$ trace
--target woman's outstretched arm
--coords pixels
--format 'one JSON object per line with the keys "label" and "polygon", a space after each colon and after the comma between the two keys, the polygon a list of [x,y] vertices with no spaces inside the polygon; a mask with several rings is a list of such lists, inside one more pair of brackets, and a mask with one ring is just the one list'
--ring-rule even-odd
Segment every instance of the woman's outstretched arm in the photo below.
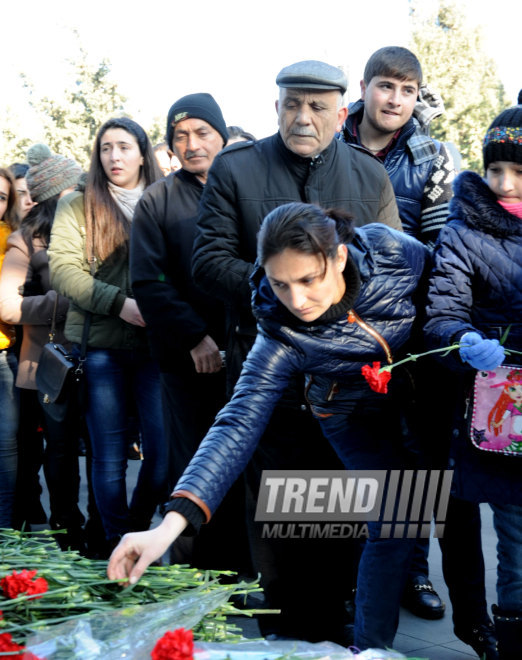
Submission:
{"label": "woman's outstretched arm", "polygon": [[166,552],[168,548],[184,530],[189,522],[179,513],[172,511],[167,513],[159,526],[151,530],[125,534],[118,545],[114,550],[110,558],[107,570],[108,578],[113,579],[125,579],[130,584],[135,584],[150,564],[158,559]]}

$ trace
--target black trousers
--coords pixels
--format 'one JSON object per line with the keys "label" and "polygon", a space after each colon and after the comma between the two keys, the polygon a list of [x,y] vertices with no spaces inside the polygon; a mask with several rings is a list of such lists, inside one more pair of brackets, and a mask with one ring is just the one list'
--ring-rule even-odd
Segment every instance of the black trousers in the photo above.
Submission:
{"label": "black trousers", "polygon": [[345,469],[321,431],[319,425],[307,408],[282,406],[277,407],[254,455],[245,472],[248,491],[249,529],[254,569],[260,573],[266,601],[266,607],[280,609],[281,615],[262,615],[257,619],[262,635],[279,634],[315,642],[326,639],[341,642],[343,638],[343,628],[350,620],[344,603],[352,598],[361,543],[351,538],[262,538],[263,523],[255,523],[253,519],[262,471],[267,469],[294,470]]}
{"label": "black trousers", "polygon": [[[165,431],[169,446],[169,492],[171,492],[213,422],[216,415],[226,402],[225,385],[225,371],[214,374],[199,374],[190,366],[177,373],[161,373],[162,397]],[[248,538],[246,529],[245,494],[243,479],[239,479],[233,486],[208,524],[203,524],[197,537],[181,536],[173,545],[171,551],[171,563],[189,563],[196,567],[204,569],[232,570],[243,576],[253,576]]]}
{"label": "black trousers", "polygon": [[[439,539],[442,556],[442,569],[451,600],[455,630],[466,629],[489,620],[485,589],[485,571],[482,547],[480,509],[479,504],[459,499],[452,495],[449,500],[443,539]],[[465,375],[451,371],[434,360],[427,359],[417,363],[414,373],[415,395],[412,405],[412,427],[422,443],[424,467],[435,469],[445,469],[449,467],[451,441],[459,414],[458,407],[466,387]],[[419,540],[416,545],[414,556],[409,575],[427,574],[428,570],[428,540]]]}
{"label": "black trousers", "polygon": [[43,427],[45,439],[44,459],[43,463],[45,477],[49,493],[51,514],[50,522],[51,528],[62,528],[75,529],[81,527],[84,522],[84,517],[78,508],[80,478],[78,454],[78,443],[81,431],[80,422],[81,418],[77,399],[74,395],[69,402],[48,404],[43,403],[43,395],[38,391],[38,397],[43,413]]}
{"label": "black trousers", "polygon": [[39,478],[39,471],[43,463],[44,445],[42,425],[43,425],[43,413],[39,404],[36,390],[25,389],[19,388],[20,402],[19,424],[17,433],[18,461],[16,486],[13,517],[13,524],[15,528],[27,527],[32,522],[41,524],[47,521],[34,516],[43,515],[40,502],[40,497],[42,490]]}

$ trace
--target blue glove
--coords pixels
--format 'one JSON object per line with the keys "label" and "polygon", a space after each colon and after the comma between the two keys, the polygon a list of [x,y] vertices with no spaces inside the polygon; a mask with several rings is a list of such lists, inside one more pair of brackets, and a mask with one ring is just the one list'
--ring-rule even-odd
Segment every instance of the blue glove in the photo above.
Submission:
{"label": "blue glove", "polygon": [[475,332],[468,332],[462,336],[459,343],[460,345],[459,352],[461,359],[471,365],[474,369],[487,371],[492,370],[499,366],[503,361],[505,357],[505,353],[503,348],[496,339],[485,339]]}

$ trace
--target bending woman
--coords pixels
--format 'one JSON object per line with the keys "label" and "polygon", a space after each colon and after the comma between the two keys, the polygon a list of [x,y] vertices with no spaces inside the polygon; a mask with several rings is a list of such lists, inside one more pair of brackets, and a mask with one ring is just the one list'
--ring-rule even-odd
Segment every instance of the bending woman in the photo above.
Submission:
{"label": "bending woman", "polygon": [[[92,313],[84,369],[87,388],[86,418],[92,446],[92,480],[95,497],[108,541],[113,545],[126,531],[147,529],[157,506],[164,498],[167,480],[166,449],[162,424],[161,400],[158,367],[149,354],[143,319],[131,292],[128,259],[128,244],[134,208],[145,187],[160,177],[148,137],[137,123],[127,118],[110,119],[100,129],[96,138],[84,193],[77,192],[60,200],[53,226],[49,254],[52,287],[70,299],[64,334],[76,347],[78,354],[87,313]],[[131,501],[128,506],[125,477],[127,464],[129,416],[136,411],[138,415],[144,457]]]}
{"label": "bending woman", "polygon": [[[412,297],[424,270],[427,251],[418,241],[381,224],[371,224],[355,230],[345,216],[310,205],[294,203],[277,208],[265,218],[258,239],[258,267],[252,277],[254,310],[260,330],[246,362],[232,399],[219,415],[177,485],[161,526],[144,534],[126,535],[111,557],[107,574],[112,578],[128,578],[134,583],[149,563],[160,555],[188,525],[195,530],[210,516],[250,458],[274,407],[293,374],[307,373],[307,397],[324,433],[348,469],[387,469],[403,467],[410,460],[400,431],[400,407],[394,394],[383,395],[372,391],[361,375],[361,366],[371,361],[385,361],[409,340],[416,312]],[[356,614],[355,644],[361,648],[391,646],[395,634],[404,577],[415,539],[380,539],[380,522],[369,523],[370,538],[365,545],[359,568]]]}

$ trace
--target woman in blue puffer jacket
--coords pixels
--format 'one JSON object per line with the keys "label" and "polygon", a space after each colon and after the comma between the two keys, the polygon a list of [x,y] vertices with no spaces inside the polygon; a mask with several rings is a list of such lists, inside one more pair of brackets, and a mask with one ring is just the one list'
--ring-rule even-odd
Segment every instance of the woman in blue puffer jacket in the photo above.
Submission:
{"label": "woman in blue puffer jacket", "polygon": [[[258,267],[252,276],[253,307],[260,329],[230,403],[222,410],[175,489],[162,525],[148,533],[126,535],[111,557],[108,573],[111,578],[129,577],[134,583],[149,563],[161,555],[188,523],[196,529],[215,509],[248,462],[277,402],[293,374],[307,374],[307,398],[321,427],[348,469],[401,469],[415,461],[401,430],[401,378],[395,371],[388,396],[371,390],[361,373],[362,366],[375,361],[392,362],[410,338],[416,314],[413,297],[427,265],[427,250],[420,242],[386,226],[372,223],[354,231],[350,218],[309,204],[291,203],[275,209],[265,219],[258,238]],[[356,607],[355,642],[360,648],[391,646],[397,628],[400,599],[407,567],[415,539],[380,538],[381,522],[369,522],[369,539],[365,544],[359,568]]]}
{"label": "woman in blue puffer jacket", "polygon": [[[522,105],[503,111],[492,123],[485,136],[483,148],[485,179],[473,172],[463,172],[455,181],[449,221],[440,233],[435,252],[435,265],[430,283],[425,331],[427,340],[434,348],[460,341],[460,356],[452,354],[444,359],[453,372],[450,377],[458,394],[451,462],[455,469],[454,487],[456,496],[466,501],[490,503],[498,539],[498,571],[497,588],[498,606],[493,608],[499,651],[501,660],[521,657],[522,641],[522,466],[521,435],[514,433],[511,448],[521,455],[504,455],[481,450],[473,445],[469,437],[469,398],[475,373],[492,371],[503,362],[506,348],[508,353],[505,362],[514,367],[505,383],[505,400],[514,399],[510,406],[514,420],[522,414]],[[499,428],[503,411],[508,407],[505,402],[497,417],[492,413],[492,422]]]}

